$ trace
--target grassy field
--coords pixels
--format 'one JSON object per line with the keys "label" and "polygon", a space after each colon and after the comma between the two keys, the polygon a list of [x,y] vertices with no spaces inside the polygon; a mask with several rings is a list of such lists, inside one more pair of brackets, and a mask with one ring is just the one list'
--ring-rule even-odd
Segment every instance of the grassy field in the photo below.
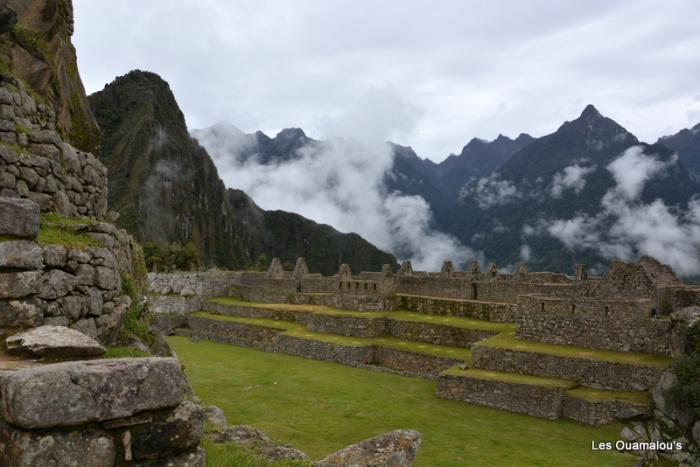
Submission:
{"label": "grassy field", "polygon": [[567,421],[549,421],[437,398],[434,394],[434,383],[426,380],[396,376],[324,362],[208,342],[192,342],[182,337],[170,337],[169,341],[181,360],[197,394],[207,404],[216,404],[224,410],[231,424],[249,424],[318,458],[354,442],[397,428],[414,428],[422,433],[423,441],[416,464],[420,466],[630,466],[634,459],[617,453],[591,451],[591,441],[617,440],[621,426],[617,425],[594,428]]}

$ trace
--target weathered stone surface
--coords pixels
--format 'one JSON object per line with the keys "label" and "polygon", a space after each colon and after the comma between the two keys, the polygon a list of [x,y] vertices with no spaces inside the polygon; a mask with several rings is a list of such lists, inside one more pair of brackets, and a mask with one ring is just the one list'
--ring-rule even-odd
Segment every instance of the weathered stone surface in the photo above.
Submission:
{"label": "weathered stone surface", "polygon": [[76,330],[90,337],[90,338],[97,339],[98,335],[97,328],[95,322],[93,318],[86,318],[78,321],[74,324],[71,328]]}
{"label": "weathered stone surface", "polygon": [[74,467],[88,466],[93,467],[110,467],[115,464],[116,456],[116,449],[112,436],[106,431],[94,429],[84,429],[69,431],[56,431],[50,430],[26,431],[18,429],[0,421],[0,440],[2,440],[0,452],[0,465],[7,467],[43,467],[47,466]]}
{"label": "weathered stone surface", "polygon": [[0,300],[0,327],[33,327],[41,324],[43,316],[35,301],[31,300]]}
{"label": "weathered stone surface", "polygon": [[120,286],[120,282],[119,278],[114,270],[104,267],[96,267],[94,280],[96,285],[103,289],[118,289]]}
{"label": "weathered stone surface", "polygon": [[0,414],[5,421],[22,428],[46,428],[60,426],[74,426],[89,422],[128,417],[144,410],[154,410],[176,406],[181,400],[187,384],[177,359],[153,357],[95,360],[58,363],[8,372],[0,372]]}
{"label": "weathered stone surface", "polygon": [[232,441],[242,443],[268,443],[270,440],[268,436],[263,432],[253,427],[245,425],[241,425],[237,426],[230,426],[221,432],[213,433],[210,436],[213,441],[219,443],[224,443]]}
{"label": "weathered stone surface", "polygon": [[41,275],[41,276],[37,282],[36,291],[38,296],[45,299],[54,299],[65,296],[73,288],[76,283],[76,277],[61,270],[55,269]]}
{"label": "weathered stone surface", "polygon": [[43,262],[43,258],[42,251],[38,244],[30,241],[21,240],[15,241],[0,241],[0,267],[26,269],[41,269]]}
{"label": "weathered stone surface", "polygon": [[698,448],[700,448],[700,421],[696,421],[694,425],[692,430],[692,434],[693,440]]}
{"label": "weathered stone surface", "polygon": [[163,419],[149,424],[140,426],[132,430],[132,438],[131,447],[134,460],[154,459],[168,455],[169,453],[185,451],[197,446],[203,433],[203,422],[204,418],[201,406],[191,401],[184,401]]}
{"label": "weathered stone surface", "polygon": [[44,325],[12,336],[6,339],[7,350],[11,353],[26,353],[49,358],[88,357],[101,355],[105,353],[106,349],[92,338],[76,330],[61,326]]}
{"label": "weathered stone surface", "polygon": [[322,459],[315,464],[320,467],[331,466],[395,467],[412,466],[421,442],[421,435],[415,430],[395,430],[347,447]]}
{"label": "weathered stone surface", "polygon": [[0,298],[19,298],[27,296],[35,291],[37,281],[39,278],[41,273],[38,271],[27,271],[29,272],[7,273],[0,273]]}
{"label": "weathered stone surface", "polygon": [[225,415],[222,409],[216,406],[212,405],[204,407],[203,412],[205,421],[209,423],[214,430],[218,431],[222,431],[226,429],[227,425],[227,420]]}
{"label": "weathered stone surface", "polygon": [[310,457],[305,453],[295,448],[288,446],[266,445],[267,446],[262,446],[256,449],[256,453],[263,458],[271,462],[277,462],[285,460],[294,460],[309,461]]}
{"label": "weathered stone surface", "polygon": [[140,467],[205,467],[206,463],[206,453],[203,448],[198,448],[191,451],[174,455],[171,455],[165,458],[150,460],[145,460],[137,461],[129,465],[134,465]]}
{"label": "weathered stone surface", "polygon": [[7,235],[33,239],[38,235],[40,224],[40,210],[38,205],[29,199],[1,197],[0,200],[0,235]]}
{"label": "weathered stone surface", "polygon": [[51,267],[62,267],[65,265],[67,257],[67,251],[65,247],[60,245],[48,245],[44,247],[44,262],[46,266]]}
{"label": "weathered stone surface", "polygon": [[676,376],[670,371],[663,373],[658,383],[652,390],[652,395],[656,409],[672,420],[684,429],[690,429],[692,421],[692,417],[687,413],[675,407],[666,397],[670,389],[676,382]]}

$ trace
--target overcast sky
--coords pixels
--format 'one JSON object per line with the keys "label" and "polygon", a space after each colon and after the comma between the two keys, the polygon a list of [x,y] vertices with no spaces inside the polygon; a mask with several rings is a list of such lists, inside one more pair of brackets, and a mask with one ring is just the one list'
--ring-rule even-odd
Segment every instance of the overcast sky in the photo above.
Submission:
{"label": "overcast sky", "polygon": [[415,1],[403,0],[74,0],[76,25],[74,39],[82,77],[88,93],[97,91],[117,76],[136,68],[156,72],[169,82],[192,130],[226,120],[248,133],[260,129],[272,135],[284,127],[301,127],[313,137],[343,136],[343,128],[334,123],[353,106],[353,115],[366,116],[368,122],[390,120],[383,137],[413,147],[421,156],[439,160],[460,149],[473,136],[492,139],[500,133],[513,136],[525,131],[537,137],[554,131],[564,120],[575,119],[588,102],[647,142],[700,121],[700,0],[683,0]]}

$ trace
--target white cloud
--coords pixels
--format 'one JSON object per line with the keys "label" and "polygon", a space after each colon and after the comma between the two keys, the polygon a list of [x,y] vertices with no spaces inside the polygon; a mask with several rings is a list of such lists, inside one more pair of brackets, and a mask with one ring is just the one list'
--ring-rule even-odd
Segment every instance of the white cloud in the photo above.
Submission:
{"label": "white cloud", "polygon": [[608,190],[601,200],[602,211],[594,216],[580,215],[570,219],[556,219],[541,223],[540,227],[572,249],[594,249],[607,258],[619,258],[625,260],[632,260],[642,255],[650,255],[672,266],[676,272],[684,276],[700,274],[700,199],[692,199],[686,212],[681,212],[658,199],[646,204],[640,199],[644,186],[649,180],[662,175],[665,169],[676,162],[675,157],[666,162],[644,153],[642,146],[634,146],[625,151],[607,167],[616,181],[616,185]]}
{"label": "white cloud", "polygon": [[697,123],[698,108],[694,101],[700,76],[697,53],[700,48],[699,3],[695,0],[656,1],[590,0],[585,2],[540,0],[504,4],[488,0],[431,2],[427,0],[352,0],[276,0],[75,0],[75,41],[81,74],[89,93],[99,90],[113,78],[135,68],[159,72],[171,85],[191,128],[201,128],[226,119],[247,132],[261,130],[271,133],[289,126],[302,127],[311,135],[318,135],[327,119],[351,104],[369,88],[389,82],[412,104],[425,110],[423,120],[398,143],[410,145],[421,155],[439,160],[458,150],[474,135],[493,140],[499,133],[544,135],[579,113],[586,104],[594,103],[641,138],[652,142],[668,128],[675,130]]}
{"label": "white cloud", "polygon": [[520,247],[520,256],[522,260],[526,261],[530,261],[532,257],[531,252],[529,245],[525,244]]}
{"label": "white cloud", "polygon": [[492,173],[480,179],[475,183],[468,184],[459,195],[462,198],[473,196],[481,209],[486,209],[495,205],[503,205],[511,202],[517,199],[520,195],[514,183],[509,180],[504,180],[500,178],[500,173],[496,172]]}
{"label": "white cloud", "polygon": [[575,193],[578,194],[582,191],[585,186],[586,182],[585,176],[591,173],[595,170],[595,166],[590,166],[586,167],[578,164],[574,164],[566,167],[562,171],[555,173],[550,191],[553,197],[557,198],[561,197],[564,191],[570,189]]}
{"label": "white cloud", "polygon": [[[344,114],[338,116],[328,124],[328,140],[300,148],[296,159],[263,165],[256,159],[243,160],[234,154],[240,147],[240,137],[229,143],[219,141],[224,133],[216,134],[208,130],[197,132],[200,142],[212,155],[227,186],[242,189],[259,205],[265,209],[278,209],[299,213],[318,222],[331,225],[342,232],[356,232],[380,248],[393,252],[401,259],[410,259],[416,268],[437,271],[444,260],[449,259],[464,267],[469,260],[482,258],[480,254],[460,244],[455,238],[431,228],[432,213],[426,201],[420,197],[386,192],[382,178],[393,166],[394,151],[386,141],[385,134],[405,132],[413,123],[414,113],[408,110],[400,97],[389,88],[381,88],[361,99]],[[369,103],[383,101],[381,113]],[[351,132],[340,137],[337,133],[343,130]]]}
{"label": "white cloud", "polygon": [[610,163],[607,167],[608,171],[612,174],[617,184],[616,193],[622,195],[628,200],[633,200],[639,196],[646,181],[655,176],[671,165],[675,164],[677,159],[675,156],[668,162],[661,161],[652,156],[644,155],[642,146],[632,146],[625,151],[622,155]]}

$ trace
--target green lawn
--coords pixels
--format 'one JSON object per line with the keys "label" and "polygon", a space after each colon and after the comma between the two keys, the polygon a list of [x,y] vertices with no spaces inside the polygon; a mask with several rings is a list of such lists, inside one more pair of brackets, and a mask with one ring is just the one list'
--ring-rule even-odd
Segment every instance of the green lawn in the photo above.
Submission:
{"label": "green lawn", "polygon": [[616,453],[591,451],[591,441],[617,440],[621,425],[594,428],[567,421],[548,421],[434,397],[434,383],[423,379],[403,377],[318,361],[203,341],[195,342],[176,336],[168,339],[181,360],[197,394],[207,404],[216,404],[224,410],[231,424],[249,424],[318,458],[352,443],[396,428],[412,428],[422,432],[423,440],[416,466],[592,466],[631,466],[633,458]]}

